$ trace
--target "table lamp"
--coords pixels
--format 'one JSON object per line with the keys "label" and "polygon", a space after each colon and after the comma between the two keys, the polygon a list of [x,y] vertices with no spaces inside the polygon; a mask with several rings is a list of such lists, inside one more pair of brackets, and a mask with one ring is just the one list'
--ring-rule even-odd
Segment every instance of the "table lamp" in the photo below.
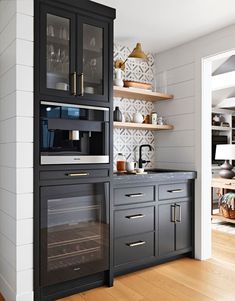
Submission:
{"label": "table lamp", "polygon": [[235,158],[235,143],[234,145],[230,144],[218,144],[220,145],[216,145],[216,150],[215,159],[218,160],[225,160],[225,162],[220,166],[220,170],[219,173],[220,177],[230,179],[234,177],[235,175],[235,173],[232,171],[233,167],[229,162],[229,160],[234,160]]}

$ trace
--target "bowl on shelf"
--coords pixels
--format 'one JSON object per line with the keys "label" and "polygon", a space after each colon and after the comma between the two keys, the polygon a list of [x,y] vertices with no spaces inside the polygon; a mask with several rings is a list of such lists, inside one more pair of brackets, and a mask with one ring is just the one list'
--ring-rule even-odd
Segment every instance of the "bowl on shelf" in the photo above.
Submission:
{"label": "bowl on shelf", "polygon": [[151,84],[147,83],[138,82],[125,80],[123,81],[124,83],[124,87],[132,88],[143,89],[147,90],[151,90],[152,86]]}

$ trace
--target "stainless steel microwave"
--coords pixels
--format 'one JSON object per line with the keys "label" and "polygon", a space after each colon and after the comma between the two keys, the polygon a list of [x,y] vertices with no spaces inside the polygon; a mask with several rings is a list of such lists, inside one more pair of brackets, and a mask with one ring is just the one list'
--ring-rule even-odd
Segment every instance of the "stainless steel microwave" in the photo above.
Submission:
{"label": "stainless steel microwave", "polygon": [[86,164],[109,163],[109,141],[110,137],[109,132],[109,108],[62,103],[58,103],[45,101],[41,101],[40,106],[40,151],[41,163],[42,165],[73,164]]}

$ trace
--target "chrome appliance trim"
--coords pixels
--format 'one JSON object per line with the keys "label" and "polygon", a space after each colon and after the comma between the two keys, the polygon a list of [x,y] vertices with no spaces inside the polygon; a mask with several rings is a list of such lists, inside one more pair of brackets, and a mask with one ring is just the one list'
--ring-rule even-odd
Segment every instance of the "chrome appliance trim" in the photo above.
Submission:
{"label": "chrome appliance trim", "polygon": [[66,164],[93,164],[100,163],[98,164],[105,163],[109,163],[109,156],[105,155],[107,156],[56,156],[51,155],[47,156],[41,156],[41,165],[47,165]]}
{"label": "chrome appliance trim", "polygon": [[109,108],[103,107],[97,107],[82,105],[69,104],[65,103],[49,102],[45,101],[41,101],[41,104],[45,105],[54,106],[69,107],[80,108],[96,110],[107,111],[109,111]]}

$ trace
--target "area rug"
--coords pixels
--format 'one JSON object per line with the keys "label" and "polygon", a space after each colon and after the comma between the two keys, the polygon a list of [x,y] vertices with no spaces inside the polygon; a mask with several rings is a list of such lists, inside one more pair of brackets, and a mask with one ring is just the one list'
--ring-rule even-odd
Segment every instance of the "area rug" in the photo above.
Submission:
{"label": "area rug", "polygon": [[228,233],[234,235],[235,235],[235,224],[227,222],[221,221],[222,220],[213,219],[212,222],[212,229],[215,230],[216,230]]}

